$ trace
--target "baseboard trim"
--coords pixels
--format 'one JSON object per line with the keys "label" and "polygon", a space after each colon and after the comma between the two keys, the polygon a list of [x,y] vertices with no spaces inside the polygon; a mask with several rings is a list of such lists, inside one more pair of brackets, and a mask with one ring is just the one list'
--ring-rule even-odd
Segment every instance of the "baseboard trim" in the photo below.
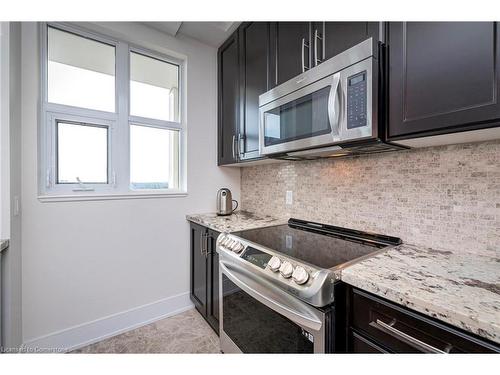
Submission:
{"label": "baseboard trim", "polygon": [[151,323],[161,319],[181,313],[194,307],[187,292],[157,301],[125,311],[49,334],[25,341],[21,350],[32,352],[68,352],[105,339]]}

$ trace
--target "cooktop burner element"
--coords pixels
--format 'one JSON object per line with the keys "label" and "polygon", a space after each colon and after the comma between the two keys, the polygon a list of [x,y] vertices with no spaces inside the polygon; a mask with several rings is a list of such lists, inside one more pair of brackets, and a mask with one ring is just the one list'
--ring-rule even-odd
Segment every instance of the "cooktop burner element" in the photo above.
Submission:
{"label": "cooktop burner element", "polygon": [[270,283],[315,306],[325,306],[333,302],[333,286],[340,278],[340,270],[373,254],[384,248],[400,244],[402,240],[398,238],[301,220],[291,218],[286,225],[281,225],[237,232],[229,234],[223,233],[217,238],[217,250],[220,255],[221,268],[240,270],[261,277],[263,283]]}

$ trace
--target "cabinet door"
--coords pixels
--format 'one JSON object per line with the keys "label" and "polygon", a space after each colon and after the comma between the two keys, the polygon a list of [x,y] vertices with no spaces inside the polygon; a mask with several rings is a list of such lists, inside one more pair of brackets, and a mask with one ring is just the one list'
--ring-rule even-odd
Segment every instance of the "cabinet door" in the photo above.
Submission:
{"label": "cabinet door", "polygon": [[311,68],[310,48],[311,44],[310,31],[310,22],[276,22],[271,25],[271,72],[272,79],[270,83],[272,87],[276,86],[291,79],[300,74],[306,69]]}
{"label": "cabinet door", "polygon": [[249,22],[242,25],[239,30],[240,46],[240,90],[241,104],[240,109],[241,117],[240,126],[239,145],[240,159],[249,159],[259,157],[259,96],[268,90],[268,76],[270,45],[270,23],[262,22]]}
{"label": "cabinet door", "polygon": [[498,32],[498,24],[493,22],[410,22],[406,23],[389,23],[389,136],[393,139],[411,138],[420,135],[443,134],[472,126],[478,127],[477,122],[490,122],[500,118],[500,107],[498,100],[500,93],[499,75],[500,53],[500,42]]}
{"label": "cabinet door", "polygon": [[237,31],[219,48],[218,55],[218,165],[237,163],[237,139],[236,139],[239,120],[239,72],[238,39],[238,33]]}
{"label": "cabinet door", "polygon": [[219,334],[219,256],[216,250],[216,241],[219,233],[214,231],[209,231],[208,243],[207,282],[207,320],[214,330]]}
{"label": "cabinet door", "polygon": [[190,261],[191,268],[190,270],[191,278],[190,282],[191,294],[191,298],[197,310],[205,317],[207,313],[207,258],[205,254],[207,236],[207,232],[206,228],[195,224],[191,224],[190,229],[191,263]]}
{"label": "cabinet door", "polygon": [[381,37],[380,32],[380,22],[312,22],[312,58],[313,66],[318,65],[320,62],[330,58],[352,47],[368,38],[372,37],[377,40]]}

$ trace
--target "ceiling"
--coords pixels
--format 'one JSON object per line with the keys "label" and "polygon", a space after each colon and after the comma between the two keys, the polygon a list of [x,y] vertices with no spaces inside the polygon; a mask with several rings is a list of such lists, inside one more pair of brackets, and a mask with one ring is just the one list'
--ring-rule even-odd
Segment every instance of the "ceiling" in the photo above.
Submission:
{"label": "ceiling", "polygon": [[231,34],[235,29],[239,26],[240,22],[144,22],[145,25],[172,36],[182,35],[187,36],[214,47],[219,47]]}

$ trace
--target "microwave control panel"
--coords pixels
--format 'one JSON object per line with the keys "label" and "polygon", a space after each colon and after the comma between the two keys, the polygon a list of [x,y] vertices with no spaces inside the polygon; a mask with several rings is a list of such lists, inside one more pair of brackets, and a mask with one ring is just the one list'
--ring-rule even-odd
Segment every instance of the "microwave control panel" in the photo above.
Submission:
{"label": "microwave control panel", "polygon": [[367,84],[366,79],[367,75],[365,71],[349,77],[348,76],[347,83],[347,129],[352,129],[362,127],[367,125]]}

